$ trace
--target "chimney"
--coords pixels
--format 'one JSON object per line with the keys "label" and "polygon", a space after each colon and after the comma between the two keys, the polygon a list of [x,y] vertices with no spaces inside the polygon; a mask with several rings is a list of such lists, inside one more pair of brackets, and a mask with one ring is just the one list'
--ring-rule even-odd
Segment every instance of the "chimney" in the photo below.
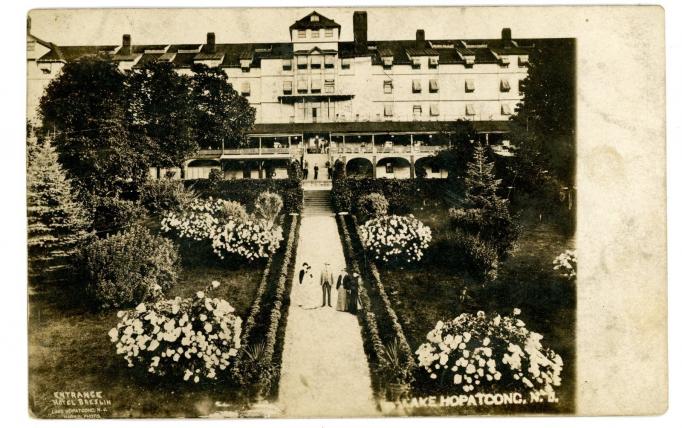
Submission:
{"label": "chimney", "polygon": [[353,15],[353,29],[355,48],[356,52],[365,52],[367,49],[367,31],[368,27],[367,18],[367,11],[355,11]]}
{"label": "chimney", "polygon": [[207,34],[206,49],[207,53],[215,53],[215,34],[214,32],[210,32],[208,33]]}
{"label": "chimney", "polygon": [[501,38],[505,47],[510,46],[511,44],[512,39],[511,30],[510,28],[503,28],[501,34]]}
{"label": "chimney", "polygon": [[129,34],[124,34],[122,37],[122,46],[118,53],[121,55],[130,55],[131,53],[131,35]]}
{"label": "chimney", "polygon": [[426,45],[425,40],[425,31],[422,29],[418,29],[416,32],[416,47],[419,49],[424,49]]}

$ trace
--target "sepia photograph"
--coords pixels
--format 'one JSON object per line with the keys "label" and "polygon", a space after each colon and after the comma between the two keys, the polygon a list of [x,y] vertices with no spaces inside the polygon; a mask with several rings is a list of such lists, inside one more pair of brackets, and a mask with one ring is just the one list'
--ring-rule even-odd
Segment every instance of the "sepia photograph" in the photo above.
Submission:
{"label": "sepia photograph", "polygon": [[476,25],[459,25],[469,8],[316,8],[264,9],[35,9],[27,14],[26,202],[28,229],[28,406],[31,417],[45,419],[156,418],[347,418],[354,417],[578,414],[578,295],[582,285],[576,236],[578,213],[591,216],[579,202],[584,182],[577,180],[577,50],[580,34],[551,37],[476,16]]}

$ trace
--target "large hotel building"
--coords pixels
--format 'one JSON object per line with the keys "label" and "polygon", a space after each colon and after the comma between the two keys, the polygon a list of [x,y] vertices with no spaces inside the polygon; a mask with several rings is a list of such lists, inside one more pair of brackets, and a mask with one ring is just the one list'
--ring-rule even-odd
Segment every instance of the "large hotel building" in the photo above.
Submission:
{"label": "large hotel building", "polygon": [[[505,154],[507,121],[522,97],[518,83],[526,76],[531,42],[512,39],[511,30],[503,28],[499,39],[481,40],[454,39],[428,40],[424,30],[416,29],[414,40],[391,40],[371,41],[367,39],[368,12],[358,11],[353,14],[353,41],[341,41],[341,25],[314,11],[289,26],[290,43],[216,44],[216,33],[209,32],[204,43],[159,45],[134,45],[130,34],[123,35],[120,45],[98,46],[58,46],[28,34],[29,119],[35,120],[37,105],[47,84],[58,75],[63,64],[85,55],[107,55],[124,71],[140,67],[150,61],[169,61],[181,73],[190,73],[191,66],[198,63],[223,68],[235,89],[247,98],[256,111],[256,119],[246,148],[205,147],[174,173],[176,178],[206,178],[211,169],[220,168],[226,178],[286,177],[286,165],[289,160],[303,158],[311,170],[318,164],[321,178],[326,178],[326,164],[341,158],[350,171],[368,176],[401,178],[414,176],[443,177],[447,174],[431,162],[435,153],[442,148],[435,137],[449,124],[459,119],[472,121],[481,139]],[[166,171],[156,168],[149,173],[157,177],[166,175]]]}

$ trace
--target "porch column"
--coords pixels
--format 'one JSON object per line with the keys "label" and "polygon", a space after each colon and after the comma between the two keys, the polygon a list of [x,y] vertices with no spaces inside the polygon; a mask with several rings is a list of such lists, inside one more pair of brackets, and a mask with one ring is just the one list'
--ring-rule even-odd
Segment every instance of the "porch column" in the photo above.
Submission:
{"label": "porch column", "polygon": [[[373,133],[371,136],[372,149],[372,153],[375,153],[375,136]],[[376,174],[375,177],[376,179]]]}
{"label": "porch column", "polygon": [[415,178],[415,158],[414,154],[411,154],[410,157],[410,177],[411,179]]}
{"label": "porch column", "polygon": [[410,134],[410,152],[413,153],[414,149],[414,135],[412,134]]}
{"label": "porch column", "polygon": [[259,147],[258,153],[259,155],[262,154],[262,137],[258,137]]}
{"label": "porch column", "polygon": [[485,133],[485,140],[486,146],[489,146],[489,133]]}
{"label": "porch column", "polygon": [[377,177],[377,163],[376,156],[373,156],[372,159],[373,177],[374,178],[376,179]]}
{"label": "porch column", "polygon": [[346,146],[345,135],[346,134],[342,135],[342,139],[343,153],[346,153]]}
{"label": "porch column", "polygon": [[258,160],[260,161],[257,162],[258,168],[258,178],[261,179],[263,178],[263,161]]}

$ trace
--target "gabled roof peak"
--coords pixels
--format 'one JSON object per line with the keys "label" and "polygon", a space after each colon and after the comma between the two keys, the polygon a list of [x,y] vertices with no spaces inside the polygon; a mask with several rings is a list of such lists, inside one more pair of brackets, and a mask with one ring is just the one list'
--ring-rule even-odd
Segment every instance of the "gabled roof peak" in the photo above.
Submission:
{"label": "gabled roof peak", "polygon": [[341,26],[333,20],[326,17],[322,15],[315,11],[313,11],[290,26],[290,30],[320,29],[327,28],[340,28]]}

